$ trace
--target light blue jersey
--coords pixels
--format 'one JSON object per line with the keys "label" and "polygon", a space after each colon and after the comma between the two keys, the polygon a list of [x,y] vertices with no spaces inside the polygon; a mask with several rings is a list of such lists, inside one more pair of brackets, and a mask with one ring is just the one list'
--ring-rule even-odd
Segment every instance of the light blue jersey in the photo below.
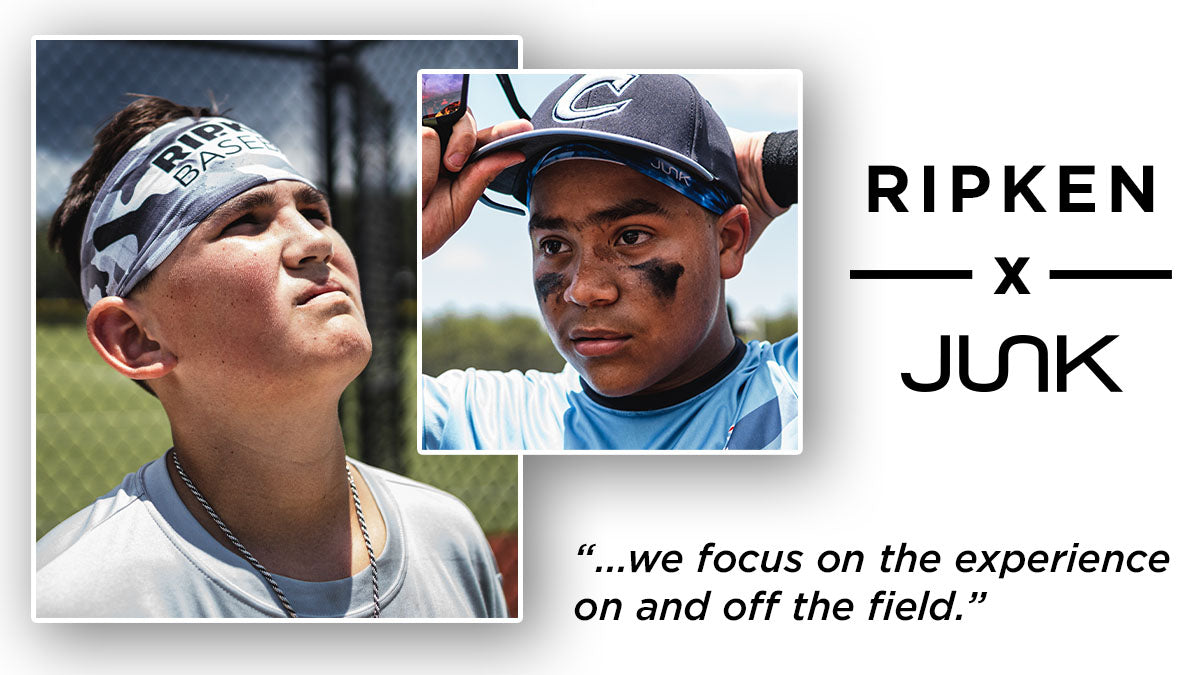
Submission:
{"label": "light blue jersey", "polygon": [[676,390],[656,395],[608,398],[589,389],[569,364],[561,373],[452,370],[436,378],[423,376],[423,447],[430,449],[541,450],[576,449],[797,449],[800,433],[798,366],[798,339],[794,335],[776,344],[755,341],[739,347],[711,373]]}

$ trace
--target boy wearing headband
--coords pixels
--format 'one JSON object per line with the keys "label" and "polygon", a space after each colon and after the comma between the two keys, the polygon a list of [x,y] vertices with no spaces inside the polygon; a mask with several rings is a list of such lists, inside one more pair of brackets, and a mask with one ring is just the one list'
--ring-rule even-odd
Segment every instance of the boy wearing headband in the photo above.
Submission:
{"label": "boy wearing headband", "polygon": [[147,387],[161,402],[170,422],[174,447],[43,537],[37,545],[36,614],[40,617],[505,617],[495,560],[476,522],[461,501],[429,487],[346,458],[336,404],[345,387],[365,367],[371,352],[354,258],[333,226],[326,199],[267,139],[240,122],[146,96],[125,107],[97,136],[92,156],[77,173],[51,224],[51,239],[61,248],[89,309],[86,326],[91,343],[110,366]]}
{"label": "boy wearing headband", "polygon": [[[482,192],[479,182],[493,177],[489,188],[512,196],[529,208],[528,231],[532,246],[534,287],[546,328],[568,365],[562,373],[455,371],[422,381],[424,447],[431,449],[796,449],[799,436],[797,337],[775,344],[739,341],[733,334],[724,302],[724,281],[740,273],[746,251],[768,222],[796,200],[795,135],[739,136],[740,156],[723,121],[689,81],[675,75],[575,75],[555,89],[532,116],[532,129],[478,146],[471,162],[520,162],[496,174],[468,165],[457,178],[438,172],[437,136],[423,130],[423,245],[425,256],[435,252],[466,218],[461,207]],[[775,191],[764,182],[761,157],[773,158],[790,141],[792,171],[770,172]],[[462,153],[452,138],[443,165],[453,172],[450,158]]]}

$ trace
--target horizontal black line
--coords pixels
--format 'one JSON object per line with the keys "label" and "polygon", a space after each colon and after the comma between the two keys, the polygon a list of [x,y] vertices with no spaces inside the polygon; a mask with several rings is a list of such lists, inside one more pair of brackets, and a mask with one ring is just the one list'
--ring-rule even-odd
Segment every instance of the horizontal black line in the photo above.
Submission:
{"label": "horizontal black line", "polygon": [[972,279],[972,270],[850,270],[850,279]]}
{"label": "horizontal black line", "polygon": [[1172,270],[1049,270],[1049,279],[1172,279]]}

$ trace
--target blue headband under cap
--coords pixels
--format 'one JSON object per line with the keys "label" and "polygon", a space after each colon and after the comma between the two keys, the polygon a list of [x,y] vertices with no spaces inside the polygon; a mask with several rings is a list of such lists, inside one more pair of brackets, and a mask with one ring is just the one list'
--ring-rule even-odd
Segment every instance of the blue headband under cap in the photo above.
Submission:
{"label": "blue headband under cap", "polygon": [[539,171],[557,162],[572,159],[590,159],[614,162],[624,165],[676,191],[707,210],[720,215],[738,203],[715,183],[695,179],[689,172],[657,154],[625,147],[618,150],[585,143],[574,143],[556,147],[532,165],[525,182],[526,190],[524,204],[529,205],[534,178]]}
{"label": "blue headband under cap", "polygon": [[223,117],[187,117],[162,125],[137,142],[112,169],[91,207],[82,233],[80,282],[84,300],[89,309],[104,296],[125,296],[172,253],[194,228],[224,202],[250,189],[277,180],[295,180],[314,187],[313,183],[299,174],[275,145],[245,125]]}

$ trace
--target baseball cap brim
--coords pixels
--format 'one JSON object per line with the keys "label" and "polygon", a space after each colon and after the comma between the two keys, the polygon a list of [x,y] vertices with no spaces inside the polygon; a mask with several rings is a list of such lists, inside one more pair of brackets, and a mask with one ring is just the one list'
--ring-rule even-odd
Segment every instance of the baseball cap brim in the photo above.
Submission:
{"label": "baseball cap brim", "polygon": [[715,182],[716,178],[700,164],[683,154],[641,139],[596,130],[552,128],[524,132],[492,142],[474,152],[469,161],[480,159],[501,151],[514,150],[521,152],[525,157],[525,161],[506,169],[489,185],[489,189],[512,196],[524,204],[526,190],[524,183],[529,167],[555,148],[571,143],[586,142],[607,146],[625,147],[658,155],[686,169],[704,182]]}

